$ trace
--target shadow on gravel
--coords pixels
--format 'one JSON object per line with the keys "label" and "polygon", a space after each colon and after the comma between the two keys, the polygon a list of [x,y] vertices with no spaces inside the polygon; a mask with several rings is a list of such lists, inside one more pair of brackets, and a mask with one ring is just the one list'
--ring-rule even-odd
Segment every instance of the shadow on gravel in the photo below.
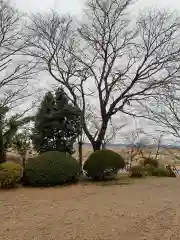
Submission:
{"label": "shadow on gravel", "polygon": [[125,179],[127,180],[116,180],[108,181],[100,182],[96,182],[96,185],[101,186],[108,186],[123,185],[128,185],[133,183],[134,182],[130,179]]}
{"label": "shadow on gravel", "polygon": [[86,179],[81,180],[79,183],[81,185],[89,185],[104,186],[109,186],[124,185],[128,185],[133,183],[133,179],[126,176],[121,176],[119,177],[118,175],[117,179],[110,180],[100,181],[91,181],[91,180],[86,178]]}

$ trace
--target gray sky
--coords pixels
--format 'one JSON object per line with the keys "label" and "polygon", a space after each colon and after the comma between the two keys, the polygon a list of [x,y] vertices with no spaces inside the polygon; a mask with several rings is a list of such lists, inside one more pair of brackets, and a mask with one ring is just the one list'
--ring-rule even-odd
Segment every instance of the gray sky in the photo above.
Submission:
{"label": "gray sky", "polygon": [[[75,14],[80,14],[85,0],[11,0],[13,4],[14,4],[23,11],[30,12],[47,11],[50,9],[55,8],[59,10],[60,12],[64,13],[69,12]],[[176,10],[180,11],[180,0],[139,0],[137,4],[138,9],[148,6],[169,7]]]}
{"label": "gray sky", "polygon": [[[33,13],[38,12],[47,11],[51,9],[55,9],[62,13],[69,13],[71,14],[80,16],[81,15],[83,6],[85,2],[85,0],[11,0],[12,4],[18,8],[22,11],[29,13]],[[149,7],[160,7],[175,10],[180,13],[180,0],[137,0],[137,2],[134,7],[135,12],[144,8]],[[137,123],[137,122],[132,124],[132,120],[131,118],[131,123],[128,127],[124,129],[126,133],[126,131],[136,127],[142,127],[149,128],[149,132],[155,132],[155,130],[152,126],[150,127],[147,122],[143,121]],[[44,84],[44,83],[41,82],[42,88]]]}
{"label": "gray sky", "polygon": [[50,9],[54,8],[57,9],[63,13],[69,12],[75,14],[79,14],[81,11],[84,1],[85,0],[12,0],[13,3],[21,9],[28,12],[47,11]]}

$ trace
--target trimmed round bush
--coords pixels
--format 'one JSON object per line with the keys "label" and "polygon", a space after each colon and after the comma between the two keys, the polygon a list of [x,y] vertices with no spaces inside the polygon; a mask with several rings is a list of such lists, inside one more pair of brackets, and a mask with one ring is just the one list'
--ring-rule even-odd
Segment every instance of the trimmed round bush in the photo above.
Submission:
{"label": "trimmed round bush", "polygon": [[135,165],[137,166],[132,166],[131,171],[130,169],[131,175],[130,176],[132,177],[139,178],[143,177],[145,173],[145,168],[141,165]]}
{"label": "trimmed round bush", "polygon": [[80,173],[80,167],[76,159],[67,153],[64,153],[56,151],[49,151],[51,152],[46,152],[36,157],[29,159],[27,164],[25,166],[24,170],[23,181],[24,185],[32,186],[36,187],[37,186],[44,186],[42,187],[54,186],[77,181]]}
{"label": "trimmed round bush", "polygon": [[117,153],[111,150],[103,149],[104,150],[100,150],[96,151],[90,155],[84,164],[83,168],[86,173],[88,177],[92,178],[94,180],[104,180],[116,174],[118,174],[117,173],[119,169],[123,169],[125,166],[125,162],[123,158]]}
{"label": "trimmed round bush", "polygon": [[0,188],[11,188],[16,187],[16,186],[20,181],[23,174],[23,169],[20,164],[18,164],[10,162],[5,162],[1,164],[0,165]]}

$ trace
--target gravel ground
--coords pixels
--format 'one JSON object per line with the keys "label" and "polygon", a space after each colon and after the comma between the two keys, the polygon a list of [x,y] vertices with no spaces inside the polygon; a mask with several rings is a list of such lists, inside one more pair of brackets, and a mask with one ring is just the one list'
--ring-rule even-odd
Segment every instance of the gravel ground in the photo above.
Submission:
{"label": "gravel ground", "polygon": [[22,188],[14,190],[0,192],[0,239],[3,240],[144,240],[161,240],[173,240],[180,239],[180,189],[180,179],[173,179],[161,178],[153,179],[137,180],[132,184],[128,185],[98,186],[93,184],[71,186],[59,188],[40,189]]}

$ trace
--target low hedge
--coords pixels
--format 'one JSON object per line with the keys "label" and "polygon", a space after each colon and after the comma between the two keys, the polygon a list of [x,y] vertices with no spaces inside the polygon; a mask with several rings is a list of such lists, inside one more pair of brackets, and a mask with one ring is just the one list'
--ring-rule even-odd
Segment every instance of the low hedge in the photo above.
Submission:
{"label": "low hedge", "polygon": [[162,167],[155,168],[153,172],[153,176],[162,177],[170,177],[170,173],[169,173],[168,169],[164,168],[166,167],[160,166]]}
{"label": "low hedge", "polygon": [[10,162],[5,162],[1,164],[0,165],[0,188],[12,188],[16,187],[16,186],[20,181],[22,177],[23,173],[23,169],[20,164],[18,164]]}

